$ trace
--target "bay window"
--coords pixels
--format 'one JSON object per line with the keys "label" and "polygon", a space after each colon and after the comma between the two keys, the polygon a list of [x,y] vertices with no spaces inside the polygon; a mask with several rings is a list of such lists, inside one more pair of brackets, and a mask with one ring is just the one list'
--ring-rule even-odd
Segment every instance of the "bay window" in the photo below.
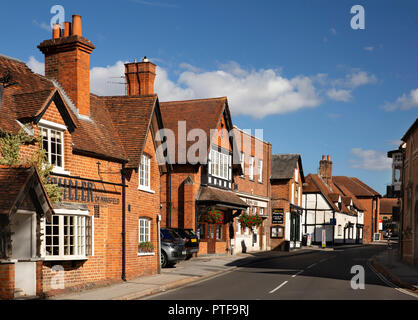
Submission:
{"label": "bay window", "polygon": [[49,223],[44,219],[41,220],[41,228],[43,229],[42,244],[42,255],[47,260],[71,260],[84,259],[93,254],[93,221],[92,217],[86,214],[57,214],[57,213],[51,217],[51,222]]}
{"label": "bay window", "polygon": [[211,150],[210,154],[210,158],[211,162],[209,171],[211,175],[227,180],[230,180],[232,176],[231,170],[231,156],[228,154],[221,153],[215,150]]}

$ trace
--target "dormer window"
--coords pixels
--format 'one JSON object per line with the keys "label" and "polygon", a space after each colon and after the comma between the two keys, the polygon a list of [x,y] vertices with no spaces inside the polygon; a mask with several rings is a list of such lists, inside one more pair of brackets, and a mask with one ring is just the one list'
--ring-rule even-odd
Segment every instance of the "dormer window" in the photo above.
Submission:
{"label": "dormer window", "polygon": [[39,121],[39,127],[40,133],[42,137],[42,147],[46,152],[46,156],[49,163],[54,166],[53,172],[62,173],[64,172],[64,132],[67,128],[63,125],[44,120]]}

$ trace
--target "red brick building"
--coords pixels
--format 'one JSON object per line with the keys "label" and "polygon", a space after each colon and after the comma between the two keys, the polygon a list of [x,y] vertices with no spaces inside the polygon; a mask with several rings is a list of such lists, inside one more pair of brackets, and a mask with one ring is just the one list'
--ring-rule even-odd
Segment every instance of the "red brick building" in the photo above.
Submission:
{"label": "red brick building", "polygon": [[[72,24],[66,21],[64,30],[55,27],[52,39],[43,41],[38,47],[45,54],[45,77],[32,73],[24,63],[11,58],[0,56],[0,77],[7,78],[10,85],[1,87],[0,97],[0,127],[2,131],[16,134],[24,123],[29,125],[29,134],[42,137],[42,148],[46,149],[49,162],[55,166],[49,182],[57,184],[63,189],[62,201],[53,205],[54,213],[49,221],[39,217],[36,222],[40,227],[40,235],[36,239],[40,252],[32,252],[33,258],[42,260],[42,282],[40,292],[49,293],[129,279],[143,275],[157,273],[159,264],[158,231],[157,223],[160,212],[160,176],[167,168],[157,162],[158,132],[162,127],[158,98],[153,92],[152,84],[156,66],[146,61],[126,65],[128,96],[102,97],[90,93],[90,55],[95,48],[91,42],[82,36],[80,16],[74,15]],[[24,162],[38,147],[37,143],[22,147],[21,157]],[[2,261],[18,264],[21,257],[5,256]],[[151,252],[140,249],[140,243],[149,243],[153,248]],[[36,278],[26,281],[39,284]],[[26,288],[14,287],[25,292]]]}
{"label": "red brick building", "polygon": [[401,257],[405,262],[418,266],[418,141],[418,118],[415,121],[402,137],[402,141],[404,142],[403,151],[402,185],[401,202],[400,229]]}
{"label": "red brick building", "polygon": [[271,210],[270,201],[270,187],[269,178],[271,174],[271,144],[255,136],[255,130],[244,130],[234,127],[234,137],[239,149],[240,159],[242,170],[242,174],[235,177],[235,186],[234,190],[239,197],[250,206],[245,211],[250,215],[258,215],[263,218],[263,224],[251,231],[250,228],[241,226],[239,219],[235,217],[235,229],[234,252],[245,252],[263,250],[268,250],[270,246],[268,237],[269,231],[269,219]]}
{"label": "red brick building", "polygon": [[289,250],[301,247],[302,237],[302,202],[303,186],[305,179],[303,172],[302,160],[300,154],[272,154],[271,177],[270,176],[271,189],[271,205],[272,209],[271,220],[269,220],[270,230],[270,245],[272,250]]}
{"label": "red brick building", "polygon": [[[197,231],[200,238],[199,254],[223,254],[230,252],[233,236],[233,218],[247,208],[247,204],[243,201],[232,191],[236,177],[240,172],[240,161],[235,161],[233,156],[236,149],[233,138],[230,133],[233,128],[228,103],[225,97],[218,98],[167,102],[160,102],[164,127],[167,131],[167,148],[172,170],[162,175],[161,184],[162,226],[178,228],[189,228]],[[208,215],[217,214],[222,217],[222,223],[211,223]]]}

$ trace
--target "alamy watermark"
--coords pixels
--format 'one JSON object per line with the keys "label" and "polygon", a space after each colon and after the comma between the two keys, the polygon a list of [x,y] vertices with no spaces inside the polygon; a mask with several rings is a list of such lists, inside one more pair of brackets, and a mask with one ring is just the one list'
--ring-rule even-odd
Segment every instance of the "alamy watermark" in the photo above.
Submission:
{"label": "alamy watermark", "polygon": [[350,11],[352,15],[353,14],[355,15],[352,17],[350,22],[351,26],[352,29],[357,30],[359,29],[364,30],[365,28],[365,10],[363,6],[359,5],[353,5]]}
{"label": "alamy watermark", "polygon": [[356,290],[361,289],[365,289],[365,271],[363,266],[361,265],[353,265],[350,271],[352,275],[353,273],[354,275],[350,282],[351,286],[352,289]]}

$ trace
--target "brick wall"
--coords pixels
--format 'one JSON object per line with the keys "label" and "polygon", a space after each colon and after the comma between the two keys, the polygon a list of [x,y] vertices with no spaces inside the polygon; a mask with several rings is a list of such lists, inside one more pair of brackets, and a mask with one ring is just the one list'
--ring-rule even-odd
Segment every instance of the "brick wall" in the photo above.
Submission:
{"label": "brick wall", "polygon": [[0,263],[0,299],[13,299],[14,295],[15,275],[14,271],[15,273],[14,263]]}

